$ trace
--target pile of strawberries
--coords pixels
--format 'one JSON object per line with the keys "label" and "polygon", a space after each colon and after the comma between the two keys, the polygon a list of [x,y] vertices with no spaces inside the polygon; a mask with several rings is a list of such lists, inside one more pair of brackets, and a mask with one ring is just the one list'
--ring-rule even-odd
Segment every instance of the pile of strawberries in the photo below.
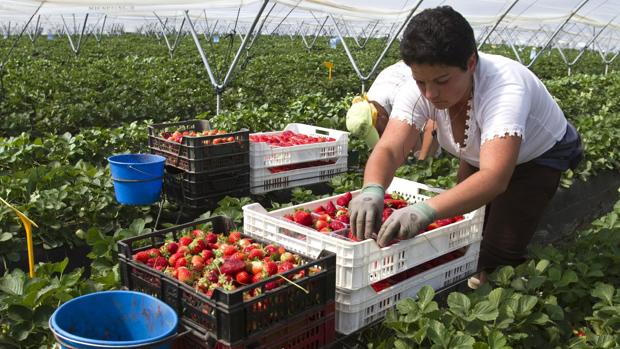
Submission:
{"label": "pile of strawberries", "polygon": [[394,275],[386,279],[375,282],[371,286],[377,293],[385,289],[422,273],[428,270],[447,263],[461,257],[466,253],[462,250],[456,250],[443,255],[419,265]]}
{"label": "pile of strawberries", "polygon": [[[211,136],[228,134],[229,132],[223,130],[213,129],[214,130],[196,131],[193,130],[189,131],[184,131],[164,132],[163,131],[161,135],[164,139],[178,143],[182,143],[183,137],[196,137]],[[236,140],[232,135],[227,137],[221,137],[204,141],[206,144],[217,144],[233,142]]]}
{"label": "pile of strawberries", "polygon": [[329,137],[324,137],[312,136],[296,133],[288,130],[280,133],[267,135],[267,134],[250,135],[250,142],[261,143],[266,143],[271,146],[282,147],[287,147],[299,145],[319,143],[332,142],[336,139]]}
{"label": "pile of strawberries", "polygon": [[[350,222],[349,203],[352,199],[352,194],[347,192],[336,199],[336,204],[329,200],[325,205],[319,206],[312,211],[304,209],[296,209],[293,214],[285,214],[283,218],[290,221],[309,227],[326,234],[331,234],[336,237],[344,237],[353,241],[359,241],[349,228]],[[409,205],[408,201],[398,193],[393,193],[384,195],[384,205],[382,215],[382,224],[386,221],[394,211],[405,207]],[[424,232],[457,222],[465,218],[461,215],[450,218],[440,219],[435,221],[428,225]],[[396,238],[391,244],[398,242]]]}
{"label": "pile of strawberries", "polygon": [[[283,247],[271,244],[265,246],[241,235],[238,231],[231,232],[228,236],[196,229],[180,237],[178,241],[167,241],[159,248],[153,248],[136,253],[133,257],[136,261],[147,265],[158,270],[211,296],[216,287],[229,291],[264,280],[274,275],[284,273],[293,269],[301,263],[300,256],[286,251]],[[265,284],[265,290],[272,290],[286,282],[283,277]],[[259,287],[248,292],[248,297],[255,296],[257,292],[261,292]],[[304,271],[293,275],[294,280],[304,276]]]}
{"label": "pile of strawberries", "polygon": [[336,161],[330,160],[319,160],[307,162],[288,165],[277,166],[269,168],[270,173],[277,173],[295,170],[298,169],[313,167],[320,166],[324,166],[337,163]]}

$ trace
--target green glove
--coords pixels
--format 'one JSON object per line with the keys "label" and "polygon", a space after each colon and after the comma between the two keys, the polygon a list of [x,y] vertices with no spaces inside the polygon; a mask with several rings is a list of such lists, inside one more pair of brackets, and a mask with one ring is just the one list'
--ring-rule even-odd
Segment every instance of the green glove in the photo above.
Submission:
{"label": "green glove", "polygon": [[358,240],[363,240],[371,238],[372,234],[377,232],[381,223],[384,200],[384,196],[385,190],[380,184],[369,184],[363,188],[361,193],[354,198],[349,204],[351,228],[352,232]]}
{"label": "green glove", "polygon": [[414,204],[394,211],[381,227],[377,237],[377,242],[379,246],[384,247],[394,239],[409,239],[415,236],[435,220],[436,213],[434,209],[424,202],[419,202]]}

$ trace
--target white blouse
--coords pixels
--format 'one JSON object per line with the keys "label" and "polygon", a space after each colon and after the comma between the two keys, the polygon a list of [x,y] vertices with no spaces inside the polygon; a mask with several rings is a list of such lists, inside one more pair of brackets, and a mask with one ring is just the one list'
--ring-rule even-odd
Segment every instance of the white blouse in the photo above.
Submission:
{"label": "white blouse", "polygon": [[474,76],[474,91],[466,129],[464,145],[456,143],[453,137],[448,109],[437,109],[423,97],[414,81],[403,86],[395,100],[391,118],[395,118],[421,129],[427,119],[435,120],[437,127],[438,142],[443,149],[474,166],[479,167],[481,145],[492,139],[509,135],[521,137],[521,143],[517,164],[525,163],[536,158],[552,147],[563,137],[567,126],[567,121],[563,113],[544,85],[529,69],[517,62],[502,56],[479,53],[479,59]]}

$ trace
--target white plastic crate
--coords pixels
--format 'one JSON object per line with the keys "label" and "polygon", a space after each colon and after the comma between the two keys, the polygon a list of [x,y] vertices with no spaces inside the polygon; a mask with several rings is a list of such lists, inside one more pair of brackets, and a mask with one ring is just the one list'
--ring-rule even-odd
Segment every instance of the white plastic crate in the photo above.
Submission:
{"label": "white plastic crate", "polygon": [[331,159],[341,157],[346,157],[348,153],[348,132],[303,124],[293,123],[287,125],[283,131],[256,133],[251,134],[251,136],[266,135],[276,135],[288,130],[296,133],[319,137],[330,137],[336,140],[331,142],[309,144],[286,147],[274,147],[262,142],[250,142],[250,168],[257,169],[320,160]]}
{"label": "white plastic crate", "polygon": [[480,247],[480,241],[469,245],[465,254],[457,259],[436,267],[383,290],[377,292],[370,286],[355,291],[336,289],[336,331],[346,335],[356,331],[363,327],[383,318],[388,310],[393,307],[400,301],[407,298],[415,298],[417,293],[422,287],[427,285],[436,290],[452,285],[476,272]]}
{"label": "white plastic crate", "polygon": [[258,194],[276,190],[329,181],[336,176],[347,171],[347,156],[336,159],[336,163],[321,166],[317,166],[276,173],[271,173],[267,168],[259,169],[250,168],[250,190],[252,194]]}
{"label": "white plastic crate", "polygon": [[[268,212],[258,203],[244,206],[244,231],[248,234],[275,242],[293,251],[315,257],[324,249],[337,254],[336,287],[353,290],[362,288],[449,252],[481,240],[484,217],[484,207],[466,214],[463,220],[426,232],[408,240],[404,240],[387,247],[381,248],[372,240],[356,242],[324,234],[282,218],[286,214],[293,213],[296,208],[304,208],[312,210],[330,200],[335,201],[338,196]],[[429,197],[422,195],[422,191],[437,192],[442,191],[422,184],[395,177],[387,191],[391,193],[396,192],[404,196],[410,203],[425,200]],[[359,190],[352,193],[354,197],[359,194]]]}

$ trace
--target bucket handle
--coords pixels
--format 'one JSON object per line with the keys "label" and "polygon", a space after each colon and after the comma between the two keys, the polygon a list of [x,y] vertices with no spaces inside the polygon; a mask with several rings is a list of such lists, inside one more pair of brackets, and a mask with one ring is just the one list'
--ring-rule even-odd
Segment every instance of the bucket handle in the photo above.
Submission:
{"label": "bucket handle", "polygon": [[[138,182],[147,182],[155,180],[158,180],[163,178],[163,176],[159,176],[155,177],[152,177],[144,179],[130,179],[112,178],[114,181],[121,182],[135,183]],[[127,167],[135,171],[148,176],[152,176],[152,174],[150,173],[145,172],[131,165]]]}
{"label": "bucket handle", "polygon": [[[163,338],[154,342],[141,344],[131,345],[126,345],[122,348],[146,348],[151,347],[165,343],[179,338],[186,335],[192,331],[186,328],[184,332],[180,333],[175,333],[168,337]],[[108,348],[106,349],[115,348],[121,348],[116,346],[104,345],[84,342],[77,340],[67,338],[59,334],[55,331],[53,331],[53,335],[58,339],[75,343],[82,345],[94,347],[99,348]],[[79,349],[79,348],[68,345],[65,343],[61,343],[68,348],[73,349]],[[50,328],[52,328],[51,323],[50,324]]]}

